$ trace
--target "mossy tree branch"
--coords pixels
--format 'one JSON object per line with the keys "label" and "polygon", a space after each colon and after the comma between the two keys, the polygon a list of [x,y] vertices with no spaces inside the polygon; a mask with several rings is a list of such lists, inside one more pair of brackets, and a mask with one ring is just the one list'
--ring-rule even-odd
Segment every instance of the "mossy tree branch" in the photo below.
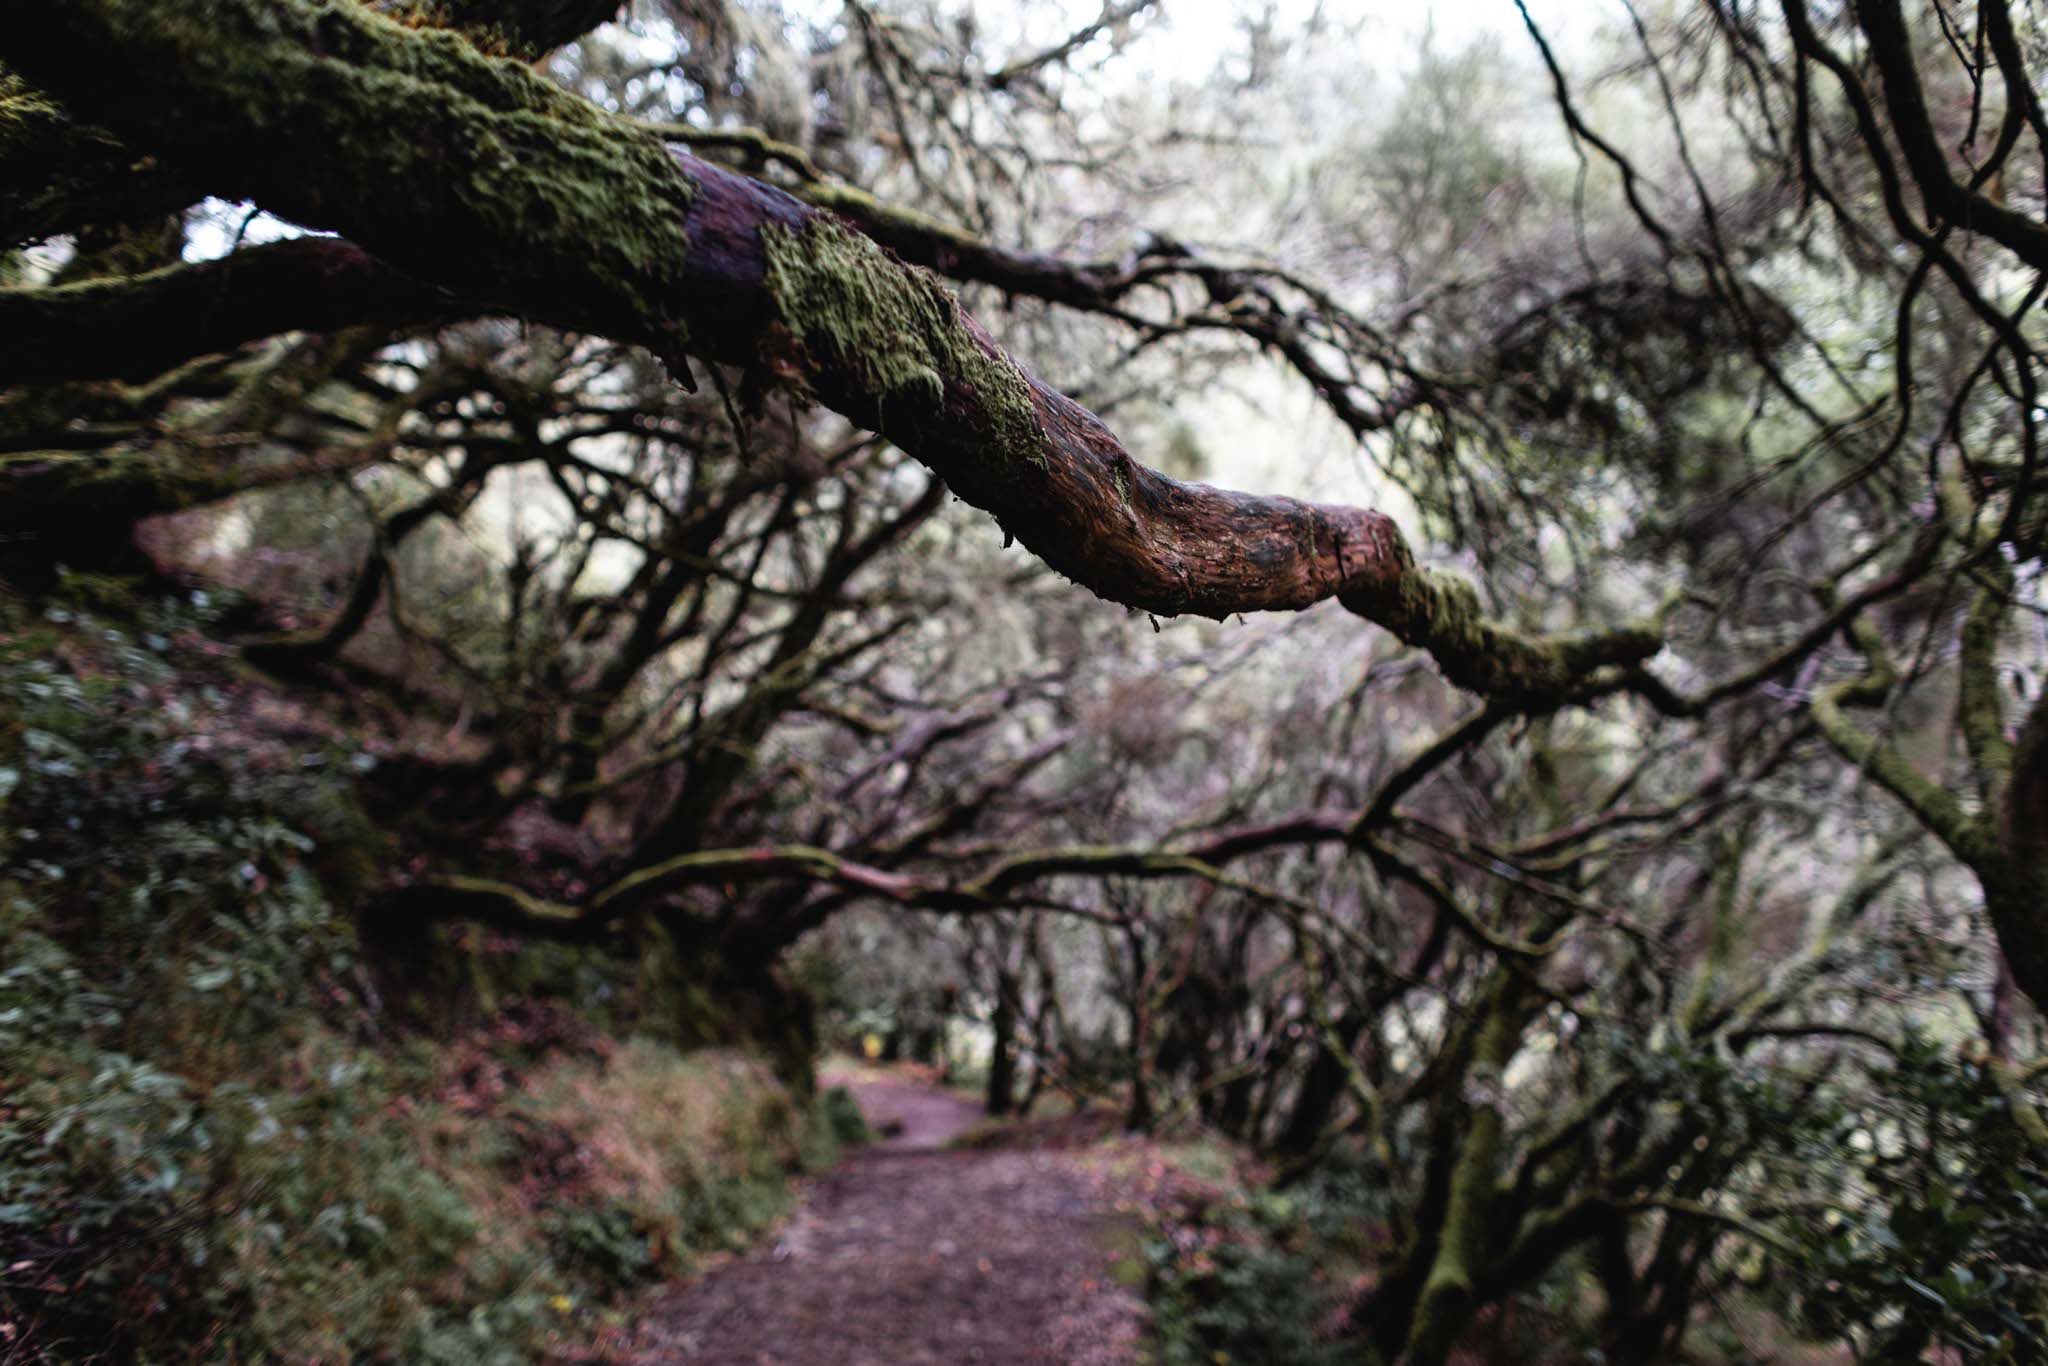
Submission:
{"label": "mossy tree branch", "polygon": [[1413,1314],[1401,1361],[1417,1366],[1436,1366],[1446,1360],[1460,1333],[1468,1326],[1475,1288],[1487,1250],[1485,1240],[1504,1156],[1507,1097],[1502,1075],[1519,1050],[1528,1007],[1521,980],[1507,970],[1496,974],[1458,1102],[1466,1111],[1462,1142],[1450,1174],[1450,1187],[1433,1258]]}
{"label": "mossy tree branch", "polygon": [[136,154],[108,131],[76,120],[57,102],[0,67],[0,250],[96,222],[134,220],[179,209],[199,198],[183,173],[152,157]]}
{"label": "mossy tree branch", "polygon": [[1863,730],[1846,716],[1845,707],[1877,705],[1887,699],[1900,680],[1875,626],[1860,618],[1845,628],[1850,640],[1869,666],[1864,675],[1818,690],[1809,711],[1819,733],[1847,762],[1859,769],[1898,800],[1962,862],[1972,863],[1986,853],[1984,828],[1950,792],[1914,768],[1891,744]]}
{"label": "mossy tree branch", "polygon": [[[37,240],[110,216],[142,218],[183,208],[204,194],[181,169],[131,150],[109,131],[75,119],[49,97],[0,68],[0,239],[0,246]],[[365,0],[400,23],[453,30],[486,53],[533,61],[615,16],[622,0]]]}
{"label": "mossy tree branch", "polygon": [[[2004,599],[1991,607],[1981,595],[1964,618],[1960,653],[1965,676],[1960,695],[1966,741],[1980,768],[1980,784],[1990,799],[1974,813],[1942,785],[1918,771],[1893,746],[1850,721],[1843,709],[1850,705],[1875,705],[1887,699],[1900,681],[1875,627],[1861,618],[1848,626],[1848,635],[1869,666],[1864,676],[1818,691],[1809,710],[1818,732],[1840,755],[1896,798],[1979,879],[1987,913],[2018,988],[2038,1004],[2048,1004],[2048,735],[2048,705],[2038,700],[2017,744],[2007,744],[1989,670]],[[1998,594],[1995,584],[1983,593]]]}
{"label": "mossy tree branch", "polygon": [[[1091,413],[1039,382],[998,347],[942,286],[828,215],[774,190],[677,152],[511,61],[490,59],[453,34],[409,29],[339,0],[220,0],[197,11],[158,0],[81,0],[27,10],[0,32],[0,55],[28,78],[185,169],[216,193],[253,199],[294,220],[341,230],[386,262],[466,298],[542,321],[639,342],[678,362],[683,351],[752,368],[803,388],[922,460],[1056,569],[1111,600],[1160,614],[1299,609],[1330,597],[1431,652],[1452,682],[1527,707],[1555,706],[1661,647],[1653,626],[1560,640],[1523,635],[1486,618],[1470,584],[1420,568],[1392,520],[1379,512],[1234,493],[1172,480],[1140,465]],[[104,81],[110,63],[133,79]]]}
{"label": "mossy tree branch", "polygon": [[1959,634],[1957,716],[1982,798],[1993,809],[2001,800],[2012,768],[2012,747],[2007,735],[2005,710],[1999,695],[1998,641],[2008,613],[2014,583],[2011,568],[1993,551],[1980,571],[1981,579]]}
{"label": "mossy tree branch", "polygon": [[291,331],[332,331],[365,324],[401,328],[456,321],[489,311],[387,267],[353,244],[339,239],[310,237],[245,249],[221,260],[177,264],[139,275],[102,278],[48,288],[0,289],[0,383],[31,383],[79,379],[139,379],[157,375],[196,356],[229,352],[249,342]]}

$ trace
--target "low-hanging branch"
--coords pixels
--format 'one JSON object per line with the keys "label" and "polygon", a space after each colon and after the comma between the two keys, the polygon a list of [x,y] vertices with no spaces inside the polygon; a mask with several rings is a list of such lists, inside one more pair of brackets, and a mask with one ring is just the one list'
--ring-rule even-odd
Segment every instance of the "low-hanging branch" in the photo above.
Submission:
{"label": "low-hanging branch", "polygon": [[1560,940],[1528,944],[1490,927],[1459,895],[1406,863],[1378,834],[1397,815],[1396,802],[1430,773],[1483,739],[1499,720],[1499,709],[1485,706],[1387,776],[1381,793],[1360,810],[1324,807],[1257,824],[1222,828],[1168,847],[1070,845],[1011,853],[972,875],[905,872],[893,858],[864,862],[815,845],[789,844],[693,850],[629,870],[573,903],[546,900],[510,883],[465,876],[436,876],[393,890],[383,912],[399,919],[456,917],[559,937],[595,938],[690,887],[786,882],[837,888],[838,902],[864,896],[909,909],[947,913],[982,913],[1031,907],[1078,910],[1046,899],[1035,889],[1047,880],[1068,877],[1191,880],[1243,892],[1298,915],[1306,910],[1287,895],[1231,874],[1230,865],[1265,853],[1339,845],[1361,852],[1397,879],[1414,884],[1446,922],[1492,952],[1520,960],[1546,956]]}
{"label": "low-hanging branch", "polygon": [[[1302,609],[1329,597],[1430,652],[1450,681],[1519,707],[1550,707],[1599,692],[1662,645],[1653,624],[1564,638],[1526,635],[1487,618],[1469,583],[1421,568],[1391,518],[1376,511],[1238,493],[1173,480],[1141,465],[1092,414],[1032,376],[991,339],[931,274],[905,264],[828,212],[680,152],[510,60],[489,58],[452,33],[413,30],[340,0],[220,0],[196,9],[159,0],[76,0],[29,8],[0,30],[0,60],[123,138],[179,166],[214,193],[255,200],[293,220],[342,231],[381,261],[435,288],[507,313],[642,343],[680,368],[692,354],[803,390],[917,457],[1054,568],[1107,599],[1162,615]],[[118,83],[103,79],[110,62],[131,74]]]}
{"label": "low-hanging branch", "polygon": [[[1019,854],[970,879],[952,880],[879,868],[812,845],[776,845],[700,850],[627,874],[576,904],[539,897],[511,883],[464,875],[435,876],[392,890],[381,910],[386,918],[462,919],[555,938],[594,939],[678,892],[693,887],[746,885],[763,882],[806,882],[914,910],[947,913],[985,913],[1037,906],[1082,912],[1032,894],[1032,885],[1055,876],[1193,880],[1240,891],[1303,913],[1304,909],[1279,893],[1228,874],[1224,863],[1261,848],[1332,842],[1356,843],[1356,817],[1318,813],[1286,823],[1224,834],[1185,850],[1074,846]],[[1541,958],[1556,946],[1520,942],[1490,927],[1448,890],[1428,879],[1419,883],[1449,922],[1488,950],[1513,958]],[[1390,849],[1376,840],[1365,845],[1376,861],[1392,857]],[[1401,864],[1403,879],[1421,876]]]}

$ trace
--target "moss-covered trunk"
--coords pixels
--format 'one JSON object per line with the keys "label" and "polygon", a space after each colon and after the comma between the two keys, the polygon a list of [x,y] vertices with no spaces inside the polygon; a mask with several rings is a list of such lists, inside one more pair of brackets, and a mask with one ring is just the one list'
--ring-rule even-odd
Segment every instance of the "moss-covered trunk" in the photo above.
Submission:
{"label": "moss-covered trunk", "polygon": [[1469,1321],[1475,1305],[1474,1287],[1484,1274],[1488,1226],[1501,1169],[1506,1129],[1504,1071],[1519,1049],[1527,1016],[1527,985],[1509,969],[1500,969],[1489,992],[1477,1035],[1454,1102],[1463,1117],[1462,1133],[1450,1171],[1448,1190],[1433,1242],[1434,1251],[1411,1313],[1400,1360],[1407,1366],[1441,1366]]}

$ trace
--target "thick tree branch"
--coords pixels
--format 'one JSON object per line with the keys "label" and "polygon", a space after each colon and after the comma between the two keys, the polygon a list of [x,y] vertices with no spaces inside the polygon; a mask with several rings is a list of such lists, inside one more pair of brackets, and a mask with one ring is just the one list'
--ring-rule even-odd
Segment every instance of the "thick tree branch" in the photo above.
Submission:
{"label": "thick tree branch", "polygon": [[131,221],[179,209],[201,197],[191,192],[184,176],[154,158],[136,155],[107,131],[81,123],[47,96],[0,68],[0,250],[96,222]]}
{"label": "thick tree branch", "polygon": [[[1661,645],[1651,627],[1559,640],[1522,635],[1486,619],[1469,584],[1420,569],[1391,519],[1377,512],[1226,492],[1172,480],[1138,464],[1094,416],[1036,380],[997,346],[940,285],[829,216],[774,190],[678,153],[512,62],[487,58],[453,35],[409,30],[336,0],[222,0],[195,11],[159,0],[81,0],[29,9],[0,31],[0,56],[63,100],[84,101],[119,134],[184,166],[217,192],[252,198],[298,221],[338,228],[392,265],[465,296],[547,322],[752,367],[797,385],[915,455],[1059,571],[1110,599],[1160,614],[1300,609],[1330,596],[1432,653],[1452,682],[1527,706],[1554,706],[1579,694],[1595,671],[1643,660]],[[109,62],[133,77],[105,82]]]}
{"label": "thick tree branch", "polygon": [[487,311],[384,266],[354,244],[333,238],[304,238],[247,249],[220,260],[176,265],[137,276],[104,278],[50,288],[0,289],[0,385],[91,378],[140,379],[159,374],[193,357],[230,351],[246,343],[294,330],[323,332],[367,324],[400,328],[455,321]]}
{"label": "thick tree branch", "polygon": [[2001,903],[1993,908],[1995,922],[2017,982],[2037,1004],[2048,1010],[2048,688],[2037,696],[2016,745],[2000,818],[2000,841],[2004,855],[2006,887]]}
{"label": "thick tree branch", "polygon": [[1994,551],[1979,572],[1981,579],[1959,635],[1957,719],[1971,759],[1980,794],[1990,809],[2001,801],[2012,767],[2012,748],[2007,736],[2005,711],[1999,695],[1998,642],[2006,617],[2013,585],[2012,569]]}

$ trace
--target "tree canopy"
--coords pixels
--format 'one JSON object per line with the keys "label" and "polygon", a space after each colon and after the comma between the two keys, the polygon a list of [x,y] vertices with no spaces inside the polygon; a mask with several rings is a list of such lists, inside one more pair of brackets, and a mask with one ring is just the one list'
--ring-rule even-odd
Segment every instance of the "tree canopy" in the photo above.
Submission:
{"label": "tree canopy", "polygon": [[[1134,1128],[1196,1122],[1274,1160],[1279,1184],[1346,1210],[1367,1272],[1332,1334],[1373,1359],[1435,1363],[1532,1304],[1616,1360],[1665,1360],[1759,1320],[1895,1361],[1935,1348],[2030,1360],[2048,1335],[2036,1200],[2048,1134],[2038,1110],[2048,986],[2048,473],[2040,464],[2042,297],[2048,286],[2048,29],[2003,1],[1516,6],[1516,26],[1457,42],[1426,29],[1365,65],[1391,18],[1267,4],[1204,17],[1168,0],[1059,4],[605,0],[69,0],[27,8],[0,30],[0,572],[13,642],[51,613],[107,629],[26,649],[0,747],[8,897],[82,963],[113,890],[42,873],[88,856],[53,818],[116,704],[34,688],[122,672],[117,639],[161,640],[151,695],[209,697],[188,718],[257,772],[339,742],[358,753],[332,795],[374,839],[316,868],[330,918],[392,990],[493,936],[561,948],[647,1020],[766,1049],[801,1088],[818,1045],[876,1032],[894,1051],[971,1020],[992,1110],[1110,1097]],[[103,767],[136,792],[181,773],[222,810],[216,779],[107,740]],[[79,820],[148,834],[164,821],[97,789]],[[1166,42],[1207,42],[1212,68],[1158,80]]]}

